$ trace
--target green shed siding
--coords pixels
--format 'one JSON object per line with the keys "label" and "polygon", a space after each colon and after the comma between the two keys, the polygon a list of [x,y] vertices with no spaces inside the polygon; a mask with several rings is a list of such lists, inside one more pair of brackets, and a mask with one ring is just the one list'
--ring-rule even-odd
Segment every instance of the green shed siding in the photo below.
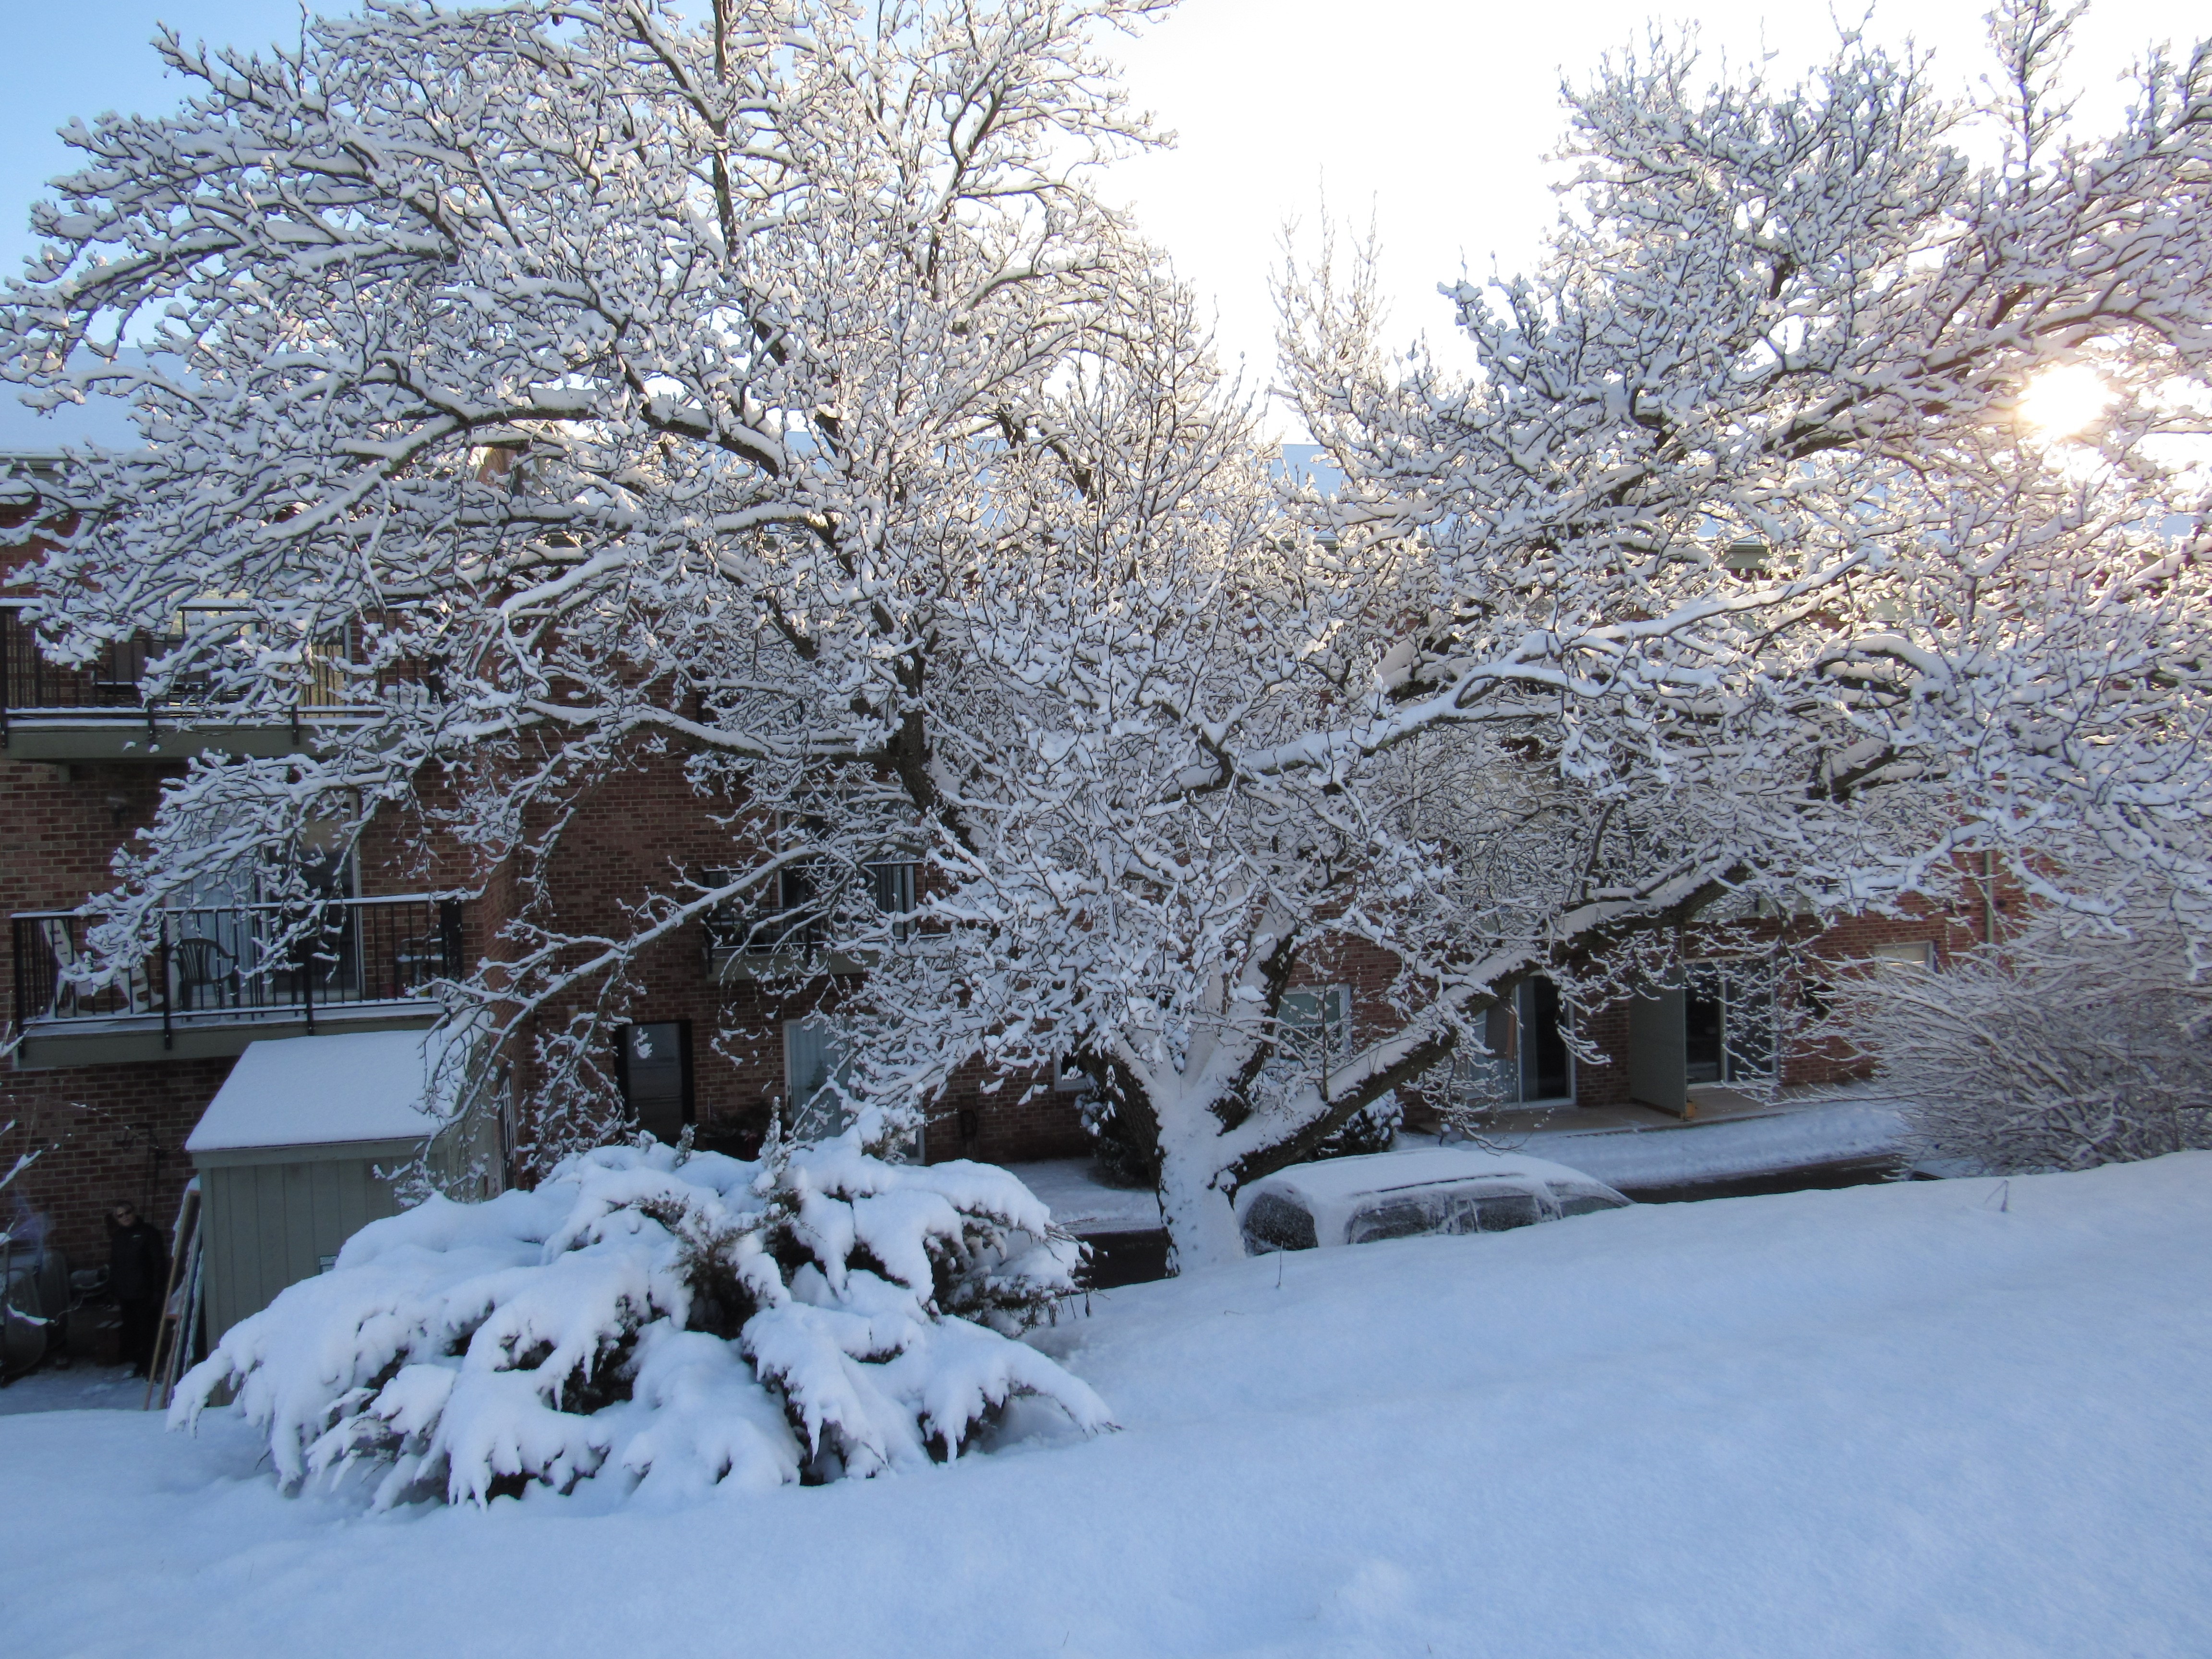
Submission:
{"label": "green shed siding", "polygon": [[206,1266],[209,1335],[215,1340],[240,1320],[266,1307],[284,1287],[319,1273],[323,1257],[336,1255],[348,1237],[370,1221],[394,1214],[399,1207],[391,1184],[375,1176],[375,1167],[403,1161],[404,1156],[297,1158],[296,1149],[271,1149],[270,1163],[226,1162],[201,1170],[209,1253]]}

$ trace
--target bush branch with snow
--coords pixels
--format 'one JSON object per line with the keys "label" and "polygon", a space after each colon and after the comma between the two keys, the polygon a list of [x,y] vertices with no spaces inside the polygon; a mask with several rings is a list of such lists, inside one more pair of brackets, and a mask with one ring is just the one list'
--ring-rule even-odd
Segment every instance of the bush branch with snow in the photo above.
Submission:
{"label": "bush branch with snow", "polygon": [[1109,1408],[1087,1385],[1015,1336],[1072,1292],[1080,1246],[1052,1228],[1047,1208],[1006,1170],[967,1162],[907,1166],[873,1155],[871,1115],[839,1139],[810,1146],[771,1145],[757,1163],[657,1145],[607,1147],[569,1158],[540,1187],[469,1205],[437,1197],[356,1234],[329,1273],[286,1289],[269,1308],[235,1326],[181,1384],[170,1422],[189,1427],[224,1389],[263,1431],[284,1483],[380,1466],[379,1505],[434,1492],[477,1504],[534,1480],[563,1492],[593,1476],[679,1495],[726,1482],[757,1488],[896,1470],[954,1455],[1017,1395],[1052,1400],[1085,1433],[1112,1426]]}
{"label": "bush branch with snow", "polygon": [[1998,948],[1953,957],[1940,975],[1887,964],[1849,982],[1838,1005],[1838,1025],[1899,1094],[1913,1149],[1922,1156],[2000,1174],[2068,1170],[2212,1147],[2212,1044],[2207,1044],[2208,988],[2191,979],[2188,933],[2173,917],[2140,906],[2097,930],[2057,909],[2041,915]]}

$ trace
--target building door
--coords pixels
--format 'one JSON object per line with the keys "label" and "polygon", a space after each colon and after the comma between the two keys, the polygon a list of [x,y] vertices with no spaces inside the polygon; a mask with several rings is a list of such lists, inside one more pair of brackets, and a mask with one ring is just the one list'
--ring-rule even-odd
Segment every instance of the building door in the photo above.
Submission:
{"label": "building door", "polygon": [[641,1129],[671,1145],[678,1140],[684,1127],[695,1121],[690,1021],[629,1024],[620,1031],[619,1080],[629,1115]]}
{"label": "building door", "polygon": [[1687,963],[1679,986],[1652,988],[1632,1000],[1630,1006],[1629,1084],[1633,1099],[1678,1115],[1687,1106],[1687,1089],[1702,1085],[1754,1085],[1772,1079],[1778,1058],[1774,964],[1759,959]]}
{"label": "building door", "polygon": [[1537,976],[1523,981],[1517,989],[1516,999],[1517,1055],[1521,1099],[1526,1103],[1570,1098],[1572,1091],[1571,1059],[1564,1036],[1562,1002],[1557,985],[1547,977]]}
{"label": "building door", "polygon": [[1634,1100],[1680,1116],[1687,1106],[1686,993],[1680,987],[1649,988],[1631,1000],[1628,1065],[1630,1093]]}
{"label": "building door", "polygon": [[1565,1035],[1565,1012],[1557,984],[1540,975],[1522,981],[1510,1000],[1489,1010],[1483,1038],[1487,1054],[1462,1054],[1454,1059],[1451,1085],[1455,1100],[1463,1105],[1531,1103],[1571,1099],[1574,1087],[1572,1061]]}
{"label": "building door", "polygon": [[1764,960],[1742,959],[1690,964],[1686,975],[1686,1079],[1688,1083],[1758,1084],[1771,1079],[1778,1057],[1774,965]]}
{"label": "building door", "polygon": [[1685,1085],[1714,1084],[1726,1080],[1725,995],[1718,972],[1701,966],[1688,973],[1682,994],[1684,1029],[1683,1050]]}

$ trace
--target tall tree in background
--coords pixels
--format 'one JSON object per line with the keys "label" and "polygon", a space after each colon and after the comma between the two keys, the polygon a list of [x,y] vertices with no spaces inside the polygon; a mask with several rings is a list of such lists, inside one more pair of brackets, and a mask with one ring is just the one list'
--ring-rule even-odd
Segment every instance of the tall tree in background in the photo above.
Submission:
{"label": "tall tree in background", "polygon": [[[1252,539],[1267,497],[1250,431],[1218,391],[1183,298],[1088,182],[1098,161],[1146,138],[1089,40],[1158,9],[1150,0],[815,8],[726,0],[696,28],[656,3],[526,3],[455,13],[394,4],[313,25],[298,52],[257,58],[161,47],[199,94],[175,116],[106,119],[74,137],[87,162],[35,216],[52,246],[6,306],[5,374],[48,403],[104,392],[136,405],[145,446],[82,459],[48,533],[38,616],[65,658],[203,617],[148,672],[146,690],[204,685],[229,724],[286,717],[316,675],[366,716],[323,730],[313,757],[198,763],[124,867],[94,943],[113,962],[134,955],[163,903],[248,858],[283,868],[317,823],[356,839],[374,816],[516,864],[526,903],[492,965],[453,992],[514,1028],[556,1002],[583,1009],[545,1038],[538,1122],[554,1152],[607,1133],[611,1101],[594,1061],[641,950],[714,908],[773,910],[780,873],[804,866],[827,951],[880,945],[890,929],[864,896],[866,867],[904,849],[967,857],[977,835],[958,787],[1031,742],[1036,664],[1101,595],[1146,604],[1134,565],[1148,538],[1218,565]],[[677,757],[707,808],[735,813],[726,869],[708,887],[671,876],[611,937],[564,933],[543,880],[578,802],[650,755]]]}
{"label": "tall tree in background", "polygon": [[[1501,292],[1454,291],[1480,366],[1464,381],[1386,349],[1365,276],[1291,273],[1284,295],[1288,390],[1346,485],[1289,501],[1308,534],[1253,545],[1238,589],[1203,603],[1204,629],[1069,644],[1030,672],[1061,692],[1018,794],[994,773],[988,851],[959,872],[971,930],[957,950],[901,952],[876,977],[884,1043],[923,1075],[956,1052],[1036,1062],[1070,1042],[1110,1106],[1115,1133],[1154,1168],[1180,1261],[1237,1251],[1228,1198],[1243,1181],[1310,1153],[1358,1113],[1482,1037],[1486,1012],[1539,971],[1594,1006],[1674,966],[1684,924],[1765,900],[1822,915],[1948,890],[1966,854],[1991,853],[2041,897],[2094,910],[2206,892],[2204,473],[2208,297],[2208,54],[2149,61],[2124,130],[2097,143],[2063,143],[2051,85],[2069,19],[2025,4],[1993,21],[2006,91],[1985,111],[1941,106],[1920,71],[1850,39],[1805,87],[1702,82],[1692,52],[1667,43],[1614,62],[1568,100],[1579,174],[1547,266]],[[1339,1051],[1292,996],[1361,943],[1400,963],[1387,1014]],[[1948,142],[1970,121],[2000,128],[1999,161],[1973,167]]]}

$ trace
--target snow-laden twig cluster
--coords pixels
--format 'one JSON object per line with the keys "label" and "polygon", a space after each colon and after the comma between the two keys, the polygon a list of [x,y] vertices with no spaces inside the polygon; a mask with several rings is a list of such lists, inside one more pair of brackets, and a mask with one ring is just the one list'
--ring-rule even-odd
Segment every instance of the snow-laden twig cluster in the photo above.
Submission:
{"label": "snow-laden twig cluster", "polygon": [[268,1309],[235,1325],[180,1386],[171,1423],[190,1424],[226,1389],[266,1434],[279,1476],[289,1484],[362,1465],[380,1467],[380,1504],[432,1493],[476,1502],[533,1480],[565,1491],[584,1478],[637,1483],[657,1493],[868,1475],[953,1455],[1017,1395],[1052,1400],[1086,1433],[1112,1426],[1108,1407],[1082,1382],[1014,1335],[1071,1292],[1081,1247],[1052,1228],[1046,1208],[1007,1171],[971,1163],[901,1165],[870,1155],[859,1127],[832,1141],[770,1147],[758,1164],[656,1145],[605,1147],[568,1160],[539,1187],[471,1206],[434,1196],[353,1237],[330,1272],[287,1288]]}
{"label": "snow-laden twig cluster", "polygon": [[2212,1146],[2212,991],[2191,975],[2189,937],[2171,915],[2142,906],[2106,927],[2090,930],[2045,917],[1995,949],[1953,956],[1940,975],[1893,964],[1875,964],[1844,982],[1833,1019],[1899,1097],[1916,1153],[1943,1164],[2005,1174],[2080,1169]]}

